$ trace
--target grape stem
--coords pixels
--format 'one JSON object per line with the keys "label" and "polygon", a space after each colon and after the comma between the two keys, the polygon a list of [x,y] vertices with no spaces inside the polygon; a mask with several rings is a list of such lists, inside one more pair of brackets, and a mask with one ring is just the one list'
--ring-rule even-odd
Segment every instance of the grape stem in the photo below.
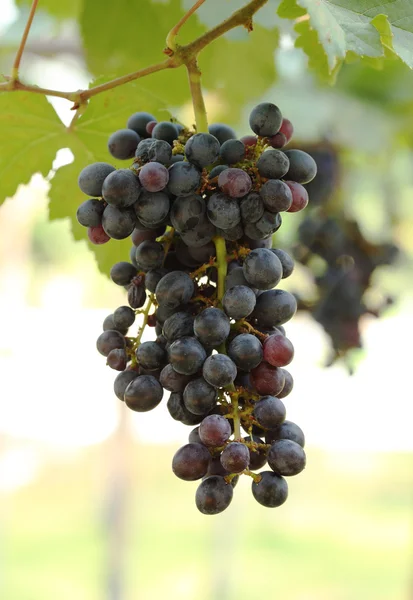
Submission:
{"label": "grape stem", "polygon": [[20,65],[21,60],[27,40],[34,17],[38,4],[38,0],[33,0],[30,10],[29,14],[23,34],[19,45],[13,65],[11,78],[13,82],[14,81],[18,80],[18,73]]}
{"label": "grape stem", "polygon": [[169,55],[170,55],[177,50],[176,38],[181,28],[195,11],[206,1],[204,0],[198,0],[186,13],[179,21],[170,31],[167,36],[166,40],[166,44],[167,48],[164,52]]}
{"label": "grape stem", "polygon": [[[207,46],[230,30],[239,26],[244,26],[251,30],[252,16],[269,1],[267,0],[252,0],[225,20],[188,44],[177,47],[172,56],[163,61],[96,86],[86,89],[69,92],[40,87],[21,82],[17,72],[38,1],[34,0],[31,9],[28,21],[13,66],[12,76],[6,76],[5,81],[0,83],[0,92],[14,92],[21,91],[63,98],[74,103],[72,109],[76,110],[81,105],[86,103],[88,99],[98,94],[128,83],[156,72],[193,63],[200,52]],[[204,122],[199,123],[200,131],[205,130],[206,116]]]}
{"label": "grape stem", "polygon": [[218,273],[217,292],[217,296],[218,304],[222,306],[222,299],[224,295],[225,291],[225,280],[227,273],[227,257],[226,244],[224,238],[217,236],[213,239],[215,245],[217,261]]}
{"label": "grape stem", "polygon": [[148,322],[148,319],[150,310],[154,303],[154,296],[155,295],[151,294],[148,299],[147,303],[143,312],[143,320],[134,344],[135,348],[139,347],[146,326]]}
{"label": "grape stem", "polygon": [[195,58],[186,64],[194,112],[195,116],[196,128],[197,133],[208,133],[208,126],[206,109],[202,92],[201,83],[201,73],[196,58]]}

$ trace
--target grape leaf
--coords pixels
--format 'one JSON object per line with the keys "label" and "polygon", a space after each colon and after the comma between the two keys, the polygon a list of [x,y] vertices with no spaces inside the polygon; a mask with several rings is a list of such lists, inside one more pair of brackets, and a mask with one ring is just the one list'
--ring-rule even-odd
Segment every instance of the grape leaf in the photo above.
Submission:
{"label": "grape leaf", "polygon": [[0,137],[0,173],[1,189],[0,204],[6,197],[13,196],[19,184],[28,183],[32,175],[37,172],[46,176],[50,170],[57,151],[62,147],[61,139],[65,134],[65,128],[52,106],[44,96],[23,92],[1,92],[0,97],[0,129],[2,133]]}
{"label": "grape leaf", "polygon": [[[397,0],[377,3],[377,0],[317,0],[283,0],[278,10],[280,17],[296,19],[299,15],[301,20],[297,27],[299,35],[305,38],[297,42],[309,55],[314,64],[313,54],[320,51],[309,40],[311,28],[317,33],[318,40],[326,54],[329,72],[334,71],[344,60],[349,53],[364,57],[377,58],[384,56],[386,48],[394,51],[409,67],[413,68],[413,7],[410,0]],[[307,25],[303,26],[305,18],[300,13],[300,9],[306,10],[309,18]]]}
{"label": "grape leaf", "polygon": [[[79,189],[77,183],[79,173],[87,165],[96,161],[108,162],[118,167],[129,166],[132,161],[117,161],[111,157],[107,149],[107,138],[116,130],[126,126],[126,121],[130,115],[138,110],[148,108],[159,119],[167,120],[170,116],[163,104],[134,82],[114,89],[92,98],[84,115],[80,117],[73,131],[67,129],[65,138],[61,140],[63,146],[70,148],[75,158],[73,162],[58,169],[51,182],[49,214],[51,220],[70,217],[73,235],[76,240],[86,240],[97,261],[99,269],[107,275],[113,263],[119,260],[128,260],[130,245],[130,240],[118,241],[111,240],[106,244],[99,246],[91,244],[87,237],[86,229],[78,224],[76,217],[76,209],[86,198]],[[104,80],[96,80],[92,85],[102,84]]]}

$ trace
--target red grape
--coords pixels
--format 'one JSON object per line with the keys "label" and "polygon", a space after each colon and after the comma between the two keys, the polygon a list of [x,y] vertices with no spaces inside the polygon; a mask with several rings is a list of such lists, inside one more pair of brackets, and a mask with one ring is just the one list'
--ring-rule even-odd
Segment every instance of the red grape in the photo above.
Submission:
{"label": "red grape", "polygon": [[283,133],[279,132],[275,134],[275,135],[268,138],[268,141],[271,146],[272,147],[277,149],[282,148],[287,144],[287,139],[286,137]]}
{"label": "red grape", "polygon": [[278,398],[283,398],[289,395],[293,388],[294,381],[292,376],[290,372],[289,371],[285,369],[281,369],[284,375],[285,379],[284,386],[281,391],[277,394]]}
{"label": "red grape", "polygon": [[87,232],[89,239],[92,243],[96,245],[100,245],[106,243],[111,239],[109,235],[103,230],[102,224],[97,226],[88,228]]}
{"label": "red grape", "polygon": [[275,367],[282,367],[287,365],[292,361],[294,354],[294,348],[290,340],[280,333],[269,336],[265,341],[263,347],[263,359]]}
{"label": "red grape", "polygon": [[152,135],[152,132],[157,123],[157,121],[156,120],[152,120],[147,123],[145,129],[146,127],[146,132],[150,135]]}
{"label": "red grape", "polygon": [[157,192],[163,190],[166,186],[169,180],[169,173],[166,167],[160,163],[156,162],[151,162],[146,164],[140,169],[139,174],[139,179],[142,185],[147,191],[152,192]]}
{"label": "red grape", "polygon": [[264,361],[263,361],[254,369],[250,372],[250,379],[251,383],[260,395],[266,395],[268,394],[276,396],[281,392],[284,386],[285,378],[283,370],[273,366]]}
{"label": "red grape", "polygon": [[246,147],[252,147],[256,145],[257,143],[257,137],[252,135],[247,135],[240,138],[240,140],[244,145]]}
{"label": "red grape", "polygon": [[291,206],[287,212],[297,212],[303,210],[307,206],[309,199],[307,190],[300,184],[293,181],[284,181],[289,187],[292,193],[293,201]]}
{"label": "red grape", "polygon": [[287,143],[291,140],[294,130],[292,123],[288,119],[284,118],[283,119],[279,132],[280,133],[282,133],[286,138],[286,143]]}

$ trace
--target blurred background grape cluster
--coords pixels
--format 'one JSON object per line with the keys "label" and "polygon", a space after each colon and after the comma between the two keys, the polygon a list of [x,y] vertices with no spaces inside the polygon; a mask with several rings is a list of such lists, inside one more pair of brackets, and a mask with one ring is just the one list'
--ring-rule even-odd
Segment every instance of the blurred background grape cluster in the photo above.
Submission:
{"label": "blurred background grape cluster", "polygon": [[[312,191],[307,216],[286,218],[276,244],[295,255],[298,266],[286,286],[299,297],[301,310],[286,329],[297,350],[291,370],[297,384],[287,403],[288,415],[306,431],[309,464],[300,478],[290,480],[290,500],[279,509],[268,510],[250,501],[249,481],[242,481],[230,509],[212,520],[197,513],[187,486],[171,474],[171,457],[189,433],[180,423],[172,423],[163,403],[148,415],[127,413],[111,391],[114,373],[104,366],[94,347],[104,317],[124,301],[124,294],[100,272],[86,241],[74,241],[69,218],[49,220],[48,197],[53,170],[46,179],[36,174],[0,207],[0,303],[2,318],[0,342],[0,597],[9,600],[118,600],[174,598],[181,600],[245,600],[268,594],[295,600],[402,600],[412,597],[413,436],[410,382],[413,303],[411,260],[413,252],[413,73],[398,60],[388,61],[379,69],[357,62],[343,66],[333,87],[310,73],[304,53],[296,47],[287,23],[277,18],[275,0],[258,13],[254,37],[238,29],[206,50],[202,63],[209,121],[226,121],[242,136],[248,131],[248,110],[262,99],[275,102],[296,127],[293,146],[318,152],[324,182]],[[40,1],[23,64],[23,78],[40,85],[69,90],[86,87],[94,75],[120,75],[160,59],[166,32],[192,3],[187,0],[118,2],[87,0],[62,2]],[[332,297],[328,260],[320,247],[333,245],[344,230],[348,238],[337,265],[347,273],[348,267],[384,247],[388,252],[372,271],[366,288],[343,301],[357,313],[357,336],[337,334],[338,318],[334,312],[327,327],[319,311]],[[0,72],[8,73],[28,14],[28,0],[2,0],[0,19]],[[167,72],[141,82],[149,96],[162,94],[172,114],[189,126],[194,120],[183,73]],[[243,3],[208,0],[185,34],[190,39]],[[63,122],[68,123],[72,115],[65,100],[50,99]],[[62,148],[55,158],[54,169],[72,161],[71,152]],[[75,194],[60,216],[74,214],[80,198]],[[320,243],[320,224],[328,222],[327,233]],[[139,41],[130,39],[135,16]],[[139,104],[135,110],[152,110]]]}

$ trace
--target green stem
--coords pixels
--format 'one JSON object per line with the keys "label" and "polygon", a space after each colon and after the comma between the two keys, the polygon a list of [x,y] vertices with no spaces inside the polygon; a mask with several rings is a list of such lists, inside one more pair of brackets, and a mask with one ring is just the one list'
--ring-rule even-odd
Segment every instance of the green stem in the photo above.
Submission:
{"label": "green stem", "polygon": [[38,0],[33,0],[30,10],[27,22],[25,27],[15,59],[13,64],[12,71],[12,80],[16,81],[18,78],[18,73],[22,56],[27,40],[34,17],[38,4]]}
{"label": "green stem", "polygon": [[180,20],[170,31],[167,36],[166,41],[167,48],[173,51],[173,52],[177,50],[176,38],[181,28],[186,22],[189,18],[206,0],[198,0],[187,12]]}
{"label": "green stem", "polygon": [[186,64],[193,106],[195,117],[196,127],[197,133],[208,132],[208,126],[206,109],[202,92],[201,83],[201,72],[197,63],[196,58],[195,58]]}
{"label": "green stem", "polygon": [[226,244],[224,238],[217,236],[213,239],[215,245],[218,270],[217,295],[218,304],[222,304],[222,299],[225,292],[225,280],[227,273],[227,255]]}
{"label": "green stem", "polygon": [[151,308],[153,304],[154,296],[155,295],[151,294],[148,300],[143,313],[144,316],[143,321],[138,333],[135,343],[134,347],[137,348],[140,344],[145,328],[148,322],[149,313]]}

